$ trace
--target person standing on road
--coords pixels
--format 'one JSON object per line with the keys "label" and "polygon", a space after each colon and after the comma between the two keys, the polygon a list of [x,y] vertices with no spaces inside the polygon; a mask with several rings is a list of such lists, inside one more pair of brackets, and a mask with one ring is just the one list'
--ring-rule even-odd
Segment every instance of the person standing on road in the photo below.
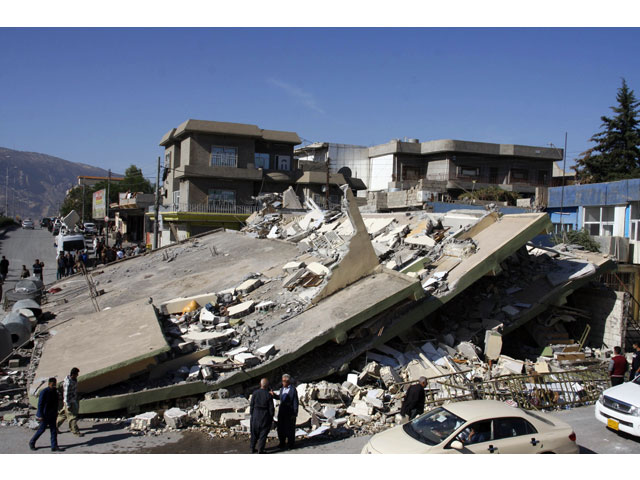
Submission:
{"label": "person standing on road", "polygon": [[285,373],[282,377],[282,385],[279,394],[271,392],[275,398],[280,400],[277,421],[277,430],[279,441],[279,449],[283,450],[287,448],[293,450],[295,439],[295,426],[298,413],[299,404],[297,390],[291,384],[291,376]]}
{"label": "person standing on road", "polygon": [[58,280],[62,279],[65,275],[65,262],[63,253],[59,253],[57,259],[57,280]]}
{"label": "person standing on road", "polygon": [[25,265],[22,265],[22,269],[20,277],[21,279],[25,279],[30,277],[30,273],[28,269],[27,269]]}
{"label": "person standing on road", "polygon": [[73,367],[68,375],[63,382],[63,408],[58,415],[56,425],[57,429],[67,420],[68,420],[70,431],[75,435],[81,437],[85,436],[80,431],[77,424],[77,418],[79,410],[79,406],[77,390],[77,379],[79,374],[79,370],[77,367]]}
{"label": "person standing on road", "polygon": [[34,275],[38,277],[42,282],[43,280],[43,273],[44,263],[41,263],[37,258],[32,266]]}
{"label": "person standing on road", "polygon": [[114,247],[116,248],[120,248],[122,245],[122,240],[123,240],[121,232],[119,230],[116,232],[115,239],[115,243]]}
{"label": "person standing on road", "polygon": [[260,382],[260,388],[254,391],[251,398],[250,409],[250,447],[251,453],[265,453],[264,450],[267,436],[271,428],[274,415],[274,406],[272,396],[268,390],[269,386],[269,379],[263,378]]}
{"label": "person standing on road", "polygon": [[622,354],[622,350],[620,346],[616,346],[614,349],[614,354],[610,360],[608,369],[610,374],[611,382],[612,386],[616,386],[622,384],[624,381],[624,377],[628,367],[627,359]]}
{"label": "person standing on road", "polygon": [[6,280],[7,274],[8,276],[9,262],[4,255],[3,257],[2,255],[2,260],[0,260],[0,276],[2,280],[2,281]]}
{"label": "person standing on road", "polygon": [[56,421],[58,410],[58,393],[56,387],[57,379],[53,377],[48,379],[48,386],[42,390],[39,396],[36,418],[39,422],[39,428],[29,442],[29,446],[31,450],[36,450],[35,444],[38,439],[48,427],[51,435],[51,451],[63,451],[58,447],[57,440],[57,432]]}
{"label": "person standing on road", "polygon": [[420,377],[418,383],[410,386],[407,391],[401,409],[401,416],[408,416],[411,420],[424,412],[425,398],[425,389],[428,383],[426,377]]}
{"label": "person standing on road", "polygon": [[636,341],[632,343],[634,351],[632,359],[631,369],[629,381],[633,380],[640,375],[640,342]]}

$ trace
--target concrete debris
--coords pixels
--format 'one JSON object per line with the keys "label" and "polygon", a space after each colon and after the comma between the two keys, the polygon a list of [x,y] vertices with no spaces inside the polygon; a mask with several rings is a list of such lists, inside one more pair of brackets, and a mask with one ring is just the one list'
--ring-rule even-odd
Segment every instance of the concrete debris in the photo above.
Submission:
{"label": "concrete debris", "polygon": [[231,398],[206,400],[200,403],[198,409],[206,421],[216,423],[220,422],[222,414],[236,412],[234,413],[243,412],[249,407],[249,401],[243,397],[235,397]]}
{"label": "concrete debris", "polygon": [[158,427],[160,423],[160,419],[159,415],[155,412],[148,412],[137,415],[133,418],[131,422],[130,429],[142,431]]}
{"label": "concrete debris", "polygon": [[164,411],[164,418],[165,424],[169,427],[176,429],[185,428],[188,424],[189,415],[186,412],[178,408],[172,408]]}

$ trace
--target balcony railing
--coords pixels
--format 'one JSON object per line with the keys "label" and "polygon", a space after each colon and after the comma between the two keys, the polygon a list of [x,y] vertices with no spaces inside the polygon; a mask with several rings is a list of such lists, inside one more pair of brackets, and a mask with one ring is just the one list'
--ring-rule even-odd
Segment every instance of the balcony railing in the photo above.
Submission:
{"label": "balcony railing", "polygon": [[237,155],[234,153],[211,153],[211,166],[237,167]]}
{"label": "balcony railing", "polygon": [[241,205],[230,202],[212,202],[210,203],[185,203],[173,204],[169,206],[168,210],[175,212],[211,213],[218,213],[237,214],[248,215],[259,210],[261,206],[257,205]]}

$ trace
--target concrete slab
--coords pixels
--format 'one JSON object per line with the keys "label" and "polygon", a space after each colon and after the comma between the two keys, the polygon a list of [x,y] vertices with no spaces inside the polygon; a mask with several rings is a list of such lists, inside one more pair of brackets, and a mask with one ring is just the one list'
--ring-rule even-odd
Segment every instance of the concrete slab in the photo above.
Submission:
{"label": "concrete slab", "polygon": [[81,369],[78,384],[78,392],[91,392],[127,379],[136,374],[146,371],[158,363],[157,356],[170,350],[161,329],[153,306],[144,300],[127,304],[105,311],[83,315],[55,328],[56,333],[45,343],[42,356],[35,374],[34,381],[30,388],[30,395],[34,395],[34,390],[50,377],[64,378],[73,367]]}

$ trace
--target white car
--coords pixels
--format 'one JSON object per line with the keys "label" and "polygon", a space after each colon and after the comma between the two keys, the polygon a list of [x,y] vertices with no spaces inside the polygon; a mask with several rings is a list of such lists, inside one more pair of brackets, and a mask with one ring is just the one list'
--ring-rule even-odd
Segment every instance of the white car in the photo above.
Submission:
{"label": "white car", "polygon": [[88,222],[83,224],[85,234],[96,234],[97,232],[97,230],[94,223],[88,223]]}
{"label": "white car", "polygon": [[640,377],[636,377],[633,381],[624,383],[605,390],[596,403],[595,410],[595,415],[596,419],[605,424],[610,428],[617,431],[622,431],[635,436],[640,436]]}
{"label": "white car", "polygon": [[476,400],[451,403],[434,409],[405,424],[374,435],[365,446],[361,453],[442,453],[449,454],[470,453],[481,454],[514,453],[519,454],[530,453],[579,453],[579,448],[576,443],[576,435],[570,425],[539,413],[534,413],[494,400]]}
{"label": "white car", "polygon": [[25,229],[34,229],[34,224],[32,220],[28,219],[22,221],[22,228]]}

